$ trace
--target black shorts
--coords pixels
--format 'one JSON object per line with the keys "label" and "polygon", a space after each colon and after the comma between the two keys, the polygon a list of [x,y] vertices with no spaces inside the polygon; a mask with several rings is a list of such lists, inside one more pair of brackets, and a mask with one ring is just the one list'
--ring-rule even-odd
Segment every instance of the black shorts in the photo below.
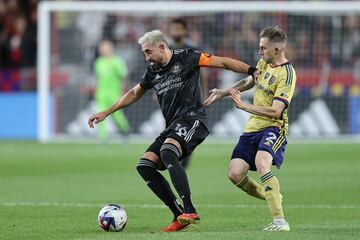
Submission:
{"label": "black shorts", "polygon": [[198,145],[202,143],[209,134],[209,132],[205,125],[198,119],[193,117],[188,117],[184,118],[180,118],[176,120],[159,135],[146,151],[147,152],[152,152],[160,156],[160,149],[167,137],[168,138],[172,138],[177,140],[180,144],[182,148],[182,154],[180,160],[189,155],[193,152]]}

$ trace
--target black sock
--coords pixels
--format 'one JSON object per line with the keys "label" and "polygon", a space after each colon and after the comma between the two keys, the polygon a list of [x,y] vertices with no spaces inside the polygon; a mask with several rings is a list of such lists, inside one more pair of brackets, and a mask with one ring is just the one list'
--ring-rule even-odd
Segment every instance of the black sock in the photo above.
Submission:
{"label": "black sock", "polygon": [[150,189],[168,206],[173,213],[175,218],[183,213],[183,209],[181,205],[180,205],[171,189],[170,185],[167,181],[156,169],[156,164],[148,159],[142,158],[137,166],[137,170],[142,177],[145,181]]}
{"label": "black sock", "polygon": [[161,148],[160,155],[162,161],[167,168],[169,172],[172,182],[183,202],[184,208],[184,212],[189,213],[196,213],[195,207],[193,205],[191,198],[191,194],[189,185],[187,177],[184,169],[181,165],[178,160],[180,155],[178,150],[176,146],[172,144],[165,143]]}
{"label": "black sock", "polygon": [[186,169],[187,169],[189,165],[190,157],[190,155],[185,157],[181,160],[181,164],[185,170]]}

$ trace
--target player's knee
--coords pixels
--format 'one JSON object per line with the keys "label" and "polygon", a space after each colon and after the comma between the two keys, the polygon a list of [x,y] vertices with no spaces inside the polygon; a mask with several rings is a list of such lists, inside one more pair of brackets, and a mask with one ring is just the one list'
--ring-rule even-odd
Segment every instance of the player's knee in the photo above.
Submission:
{"label": "player's knee", "polygon": [[141,158],[136,168],[138,172],[141,176],[147,175],[149,171],[151,171],[156,170],[157,166],[158,165],[154,162],[150,160],[145,158]]}
{"label": "player's knee", "polygon": [[241,181],[242,177],[242,176],[241,172],[237,169],[233,168],[229,168],[228,173],[228,177],[231,182],[235,184],[237,184]]}
{"label": "player's knee", "polygon": [[164,143],[162,148],[168,144],[172,145],[176,148],[178,153],[179,153],[179,156],[183,155],[182,154],[182,147],[180,143],[176,139],[172,138],[167,138],[164,142]]}
{"label": "player's knee", "polygon": [[181,155],[181,154],[177,146],[171,143],[164,143],[161,148],[160,153],[161,161],[166,165],[164,166],[168,166],[171,162],[178,161],[178,160]]}
{"label": "player's knee", "polygon": [[265,174],[271,170],[271,164],[270,167],[268,163],[265,159],[261,158],[257,158],[255,161],[256,169],[260,176],[264,175]]}

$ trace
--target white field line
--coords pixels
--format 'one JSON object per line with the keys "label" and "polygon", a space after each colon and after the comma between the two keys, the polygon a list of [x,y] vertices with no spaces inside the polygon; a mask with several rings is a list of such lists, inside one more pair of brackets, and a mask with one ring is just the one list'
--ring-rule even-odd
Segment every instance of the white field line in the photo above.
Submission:
{"label": "white field line", "polygon": [[[17,207],[21,206],[40,207],[101,207],[107,204],[95,203],[71,203],[49,202],[0,202],[0,207]],[[360,205],[284,205],[284,208],[305,209],[360,209]],[[200,204],[195,207],[204,208],[267,208],[266,204],[262,205],[255,205],[237,204],[233,205],[229,204]],[[165,205],[155,204],[123,204],[122,206],[125,208],[165,208]]]}

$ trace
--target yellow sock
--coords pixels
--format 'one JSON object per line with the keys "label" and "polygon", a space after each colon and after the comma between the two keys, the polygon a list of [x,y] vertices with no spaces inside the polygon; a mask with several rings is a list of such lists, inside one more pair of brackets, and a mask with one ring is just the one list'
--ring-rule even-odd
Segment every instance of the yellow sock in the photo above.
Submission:
{"label": "yellow sock", "polygon": [[248,195],[253,196],[260,199],[265,200],[265,192],[263,187],[255,181],[251,179],[246,176],[237,186],[248,194]]}
{"label": "yellow sock", "polygon": [[272,214],[274,219],[277,218],[284,218],[281,199],[280,188],[279,183],[276,177],[271,171],[269,172],[260,178],[262,182],[264,187],[266,200],[271,213]]}

